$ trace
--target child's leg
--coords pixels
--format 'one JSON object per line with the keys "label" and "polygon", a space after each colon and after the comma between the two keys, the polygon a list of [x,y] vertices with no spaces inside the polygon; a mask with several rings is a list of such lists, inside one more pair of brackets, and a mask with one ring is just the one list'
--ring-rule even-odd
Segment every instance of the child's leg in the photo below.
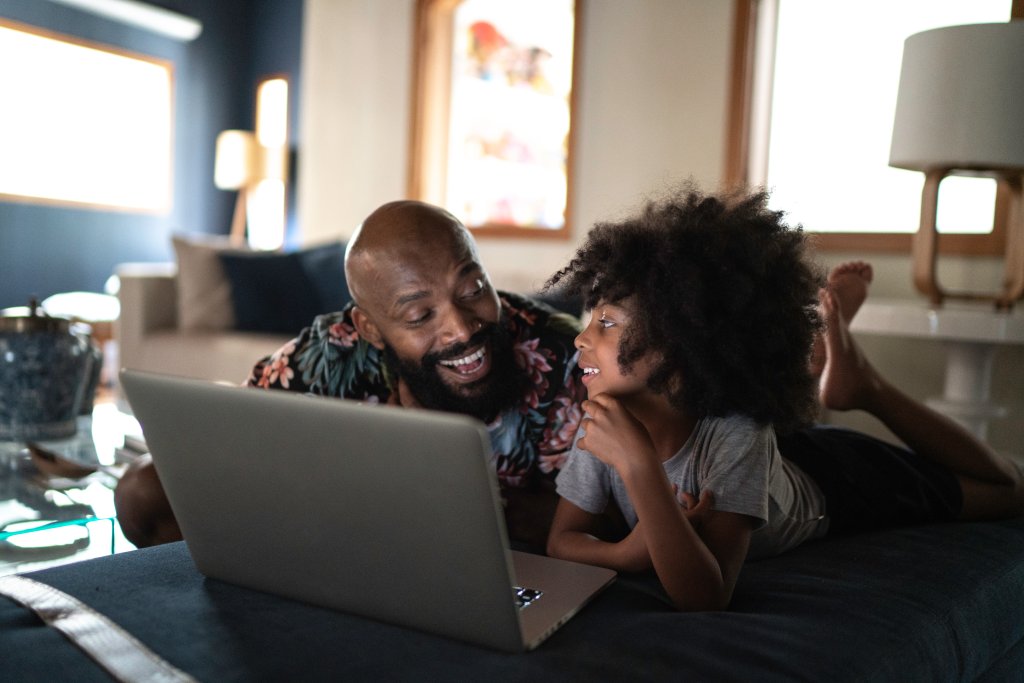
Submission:
{"label": "child's leg", "polygon": [[[820,382],[820,401],[826,408],[837,410],[861,409],[877,417],[912,450],[945,466],[959,477],[964,499],[962,518],[969,519],[1010,516],[1024,513],[1024,478],[1015,464],[999,455],[959,424],[905,394],[879,374],[864,356],[848,329],[850,317],[842,312],[843,300],[856,301],[858,307],[863,298],[844,296],[833,286],[821,292],[822,311],[827,327],[824,337],[825,359]],[[847,269],[844,284],[867,293],[867,282],[856,283]]]}

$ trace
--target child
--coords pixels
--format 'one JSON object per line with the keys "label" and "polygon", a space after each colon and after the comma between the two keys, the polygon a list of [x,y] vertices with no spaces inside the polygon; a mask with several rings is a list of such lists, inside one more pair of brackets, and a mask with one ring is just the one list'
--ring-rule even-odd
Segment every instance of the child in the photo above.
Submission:
{"label": "child", "polygon": [[[805,254],[805,234],[784,224],[781,213],[768,210],[766,193],[715,197],[687,188],[664,201],[649,203],[639,215],[616,224],[598,224],[567,267],[553,276],[548,285],[585,297],[592,319],[576,340],[588,393],[577,441],[557,480],[560,499],[547,546],[551,555],[630,572],[654,570],[673,604],[680,610],[726,609],[744,560],[778,554],[812,538],[901,524],[1024,515],[1024,488],[1020,471],[955,423],[911,399],[884,380],[865,359],[848,332],[848,323],[867,293],[872,271],[865,263],[846,264],[833,271],[824,288]],[[881,419],[914,453],[845,429],[806,426],[817,408],[816,394],[828,409],[865,409]],[[602,541],[594,535],[599,516],[613,499],[632,529],[620,542]],[[710,489],[714,509],[689,520],[684,506]],[[824,326],[818,355],[811,353]]]}

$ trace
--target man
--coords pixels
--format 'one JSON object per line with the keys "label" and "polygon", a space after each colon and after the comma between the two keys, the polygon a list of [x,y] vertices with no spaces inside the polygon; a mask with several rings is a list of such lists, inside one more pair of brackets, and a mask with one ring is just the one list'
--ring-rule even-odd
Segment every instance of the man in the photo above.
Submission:
{"label": "man", "polygon": [[[352,301],[343,311],[318,317],[298,337],[255,365],[248,386],[281,389],[399,406],[465,413],[487,423],[510,537],[542,548],[556,501],[551,477],[571,445],[581,416],[579,405],[584,394],[575,362],[574,336],[580,331],[577,319],[520,296],[495,291],[481,263],[470,233],[453,215],[439,208],[412,200],[384,204],[367,218],[350,240],[344,263]],[[164,519],[170,510],[155,504],[165,500],[151,464],[127,471],[118,488],[118,513],[128,539],[140,546],[167,539],[167,534],[151,535],[145,530],[174,528]]]}

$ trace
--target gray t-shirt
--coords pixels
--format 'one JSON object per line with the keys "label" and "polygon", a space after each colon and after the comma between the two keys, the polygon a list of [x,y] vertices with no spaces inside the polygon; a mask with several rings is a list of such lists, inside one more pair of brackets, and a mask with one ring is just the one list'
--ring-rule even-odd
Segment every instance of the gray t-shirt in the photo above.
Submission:
{"label": "gray t-shirt", "polygon": [[[752,538],[748,559],[772,556],[792,548],[809,539],[823,536],[827,530],[824,499],[820,489],[803,471],[780,456],[773,429],[741,416],[723,418],[701,418],[681,450],[663,464],[673,488],[699,498],[700,492],[708,488],[714,495],[714,509],[747,515],[758,520]],[[594,514],[603,513],[610,499],[614,499],[631,528],[637,524],[637,515],[618,472],[575,444],[556,480],[558,493],[584,511]]]}

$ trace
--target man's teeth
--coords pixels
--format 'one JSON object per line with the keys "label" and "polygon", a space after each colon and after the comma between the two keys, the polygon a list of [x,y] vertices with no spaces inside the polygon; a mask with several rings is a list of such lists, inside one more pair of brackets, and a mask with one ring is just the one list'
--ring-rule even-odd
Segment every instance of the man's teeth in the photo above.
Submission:
{"label": "man's teeth", "polygon": [[460,359],[450,360],[443,360],[439,361],[441,365],[444,365],[450,367],[456,367],[468,364],[476,361],[482,358],[484,354],[484,348],[481,348],[473,353]]}
{"label": "man's teeth", "polygon": [[585,375],[595,375],[600,373],[600,370],[598,368],[584,367],[583,371]]}

